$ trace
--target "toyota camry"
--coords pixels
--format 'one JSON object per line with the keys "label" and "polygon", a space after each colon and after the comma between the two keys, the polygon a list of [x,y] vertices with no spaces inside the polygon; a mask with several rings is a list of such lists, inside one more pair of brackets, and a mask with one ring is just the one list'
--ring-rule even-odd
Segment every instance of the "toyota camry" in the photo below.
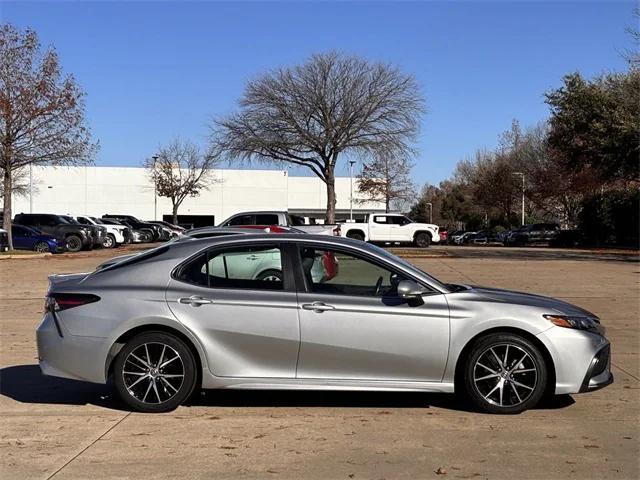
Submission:
{"label": "toyota camry", "polygon": [[120,396],[132,410],[161,413],[175,408],[201,389],[281,389],[455,392],[465,396],[480,410],[493,413],[518,413],[535,406],[546,395],[588,392],[611,384],[610,347],[597,316],[563,301],[537,295],[475,286],[443,283],[418,268],[380,248],[355,240],[326,236],[257,233],[182,240],[107,264],[94,272],[51,276],[44,317],[37,331],[39,363],[44,374],[99,383],[112,380]]}

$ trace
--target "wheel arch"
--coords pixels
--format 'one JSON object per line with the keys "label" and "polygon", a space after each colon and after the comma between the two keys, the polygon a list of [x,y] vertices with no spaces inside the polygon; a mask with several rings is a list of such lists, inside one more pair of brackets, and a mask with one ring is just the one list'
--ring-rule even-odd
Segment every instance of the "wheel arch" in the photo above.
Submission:
{"label": "wheel arch", "polygon": [[456,391],[462,391],[462,386],[464,371],[464,366],[473,345],[479,339],[490,334],[503,333],[509,333],[521,336],[530,341],[538,348],[544,359],[547,368],[548,380],[545,390],[545,396],[550,395],[555,391],[556,377],[556,371],[554,362],[551,354],[546,346],[542,341],[529,331],[515,327],[504,327],[500,326],[481,331],[467,341],[458,356],[455,367],[454,380]]}
{"label": "wheel arch", "polygon": [[420,234],[424,233],[430,236],[431,240],[433,240],[433,235],[431,231],[427,229],[418,229],[420,230],[416,230],[413,234],[413,238],[415,241],[416,236]]}
{"label": "wheel arch", "polygon": [[185,343],[191,352],[196,363],[196,382],[194,388],[194,392],[201,387],[202,383],[203,367],[204,363],[199,350],[191,338],[183,332],[170,326],[157,323],[153,324],[138,325],[121,334],[113,343],[107,356],[105,367],[105,378],[109,378],[113,372],[114,361],[117,355],[126,342],[140,333],[159,332],[170,334],[175,336]]}
{"label": "wheel arch", "polygon": [[348,236],[351,234],[358,234],[362,235],[365,240],[367,239],[367,236],[363,229],[358,228],[356,229],[349,229],[345,235],[348,238],[352,238]]}

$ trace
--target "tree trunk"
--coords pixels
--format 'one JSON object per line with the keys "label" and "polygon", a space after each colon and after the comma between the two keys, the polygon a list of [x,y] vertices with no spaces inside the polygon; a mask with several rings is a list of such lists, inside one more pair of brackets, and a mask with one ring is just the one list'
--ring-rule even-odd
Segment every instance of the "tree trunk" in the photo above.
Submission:
{"label": "tree trunk", "polygon": [[174,202],[172,209],[172,221],[173,225],[178,225],[178,219],[177,221],[178,216],[178,212],[179,204],[175,203]]}
{"label": "tree trunk", "polygon": [[325,179],[327,191],[327,209],[325,219],[325,223],[330,224],[335,223],[335,208],[336,204],[335,183],[334,169],[331,167],[325,171]]}
{"label": "tree trunk", "polygon": [[4,169],[4,180],[3,215],[3,228],[7,231],[8,241],[8,246],[9,250],[13,250],[13,243],[11,227],[12,213],[12,172],[8,167]]}
{"label": "tree trunk", "polygon": [[390,212],[390,199],[388,195],[385,198],[385,212],[388,213]]}

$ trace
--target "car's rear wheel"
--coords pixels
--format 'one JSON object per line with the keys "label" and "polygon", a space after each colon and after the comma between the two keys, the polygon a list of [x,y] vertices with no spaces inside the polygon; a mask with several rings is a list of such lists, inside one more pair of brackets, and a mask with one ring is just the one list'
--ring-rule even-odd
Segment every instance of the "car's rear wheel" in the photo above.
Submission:
{"label": "car's rear wheel", "polygon": [[348,232],[347,235],[347,237],[355,240],[364,241],[365,239],[365,235],[359,232]]}
{"label": "car's rear wheel", "polygon": [[49,245],[45,242],[41,241],[36,244],[34,248],[34,251],[40,253],[46,253],[50,252],[50,250]]}
{"label": "car's rear wheel", "polygon": [[548,375],[544,359],[540,351],[532,342],[521,336],[508,333],[496,333],[480,338],[473,346],[467,358],[464,375],[464,386],[469,399],[480,409],[486,412],[501,414],[516,414],[533,407],[540,401],[546,390]]}
{"label": "car's rear wheel", "polygon": [[73,252],[78,252],[83,249],[82,248],[82,241],[80,237],[76,235],[71,235],[66,238],[66,246],[68,251]]}
{"label": "car's rear wheel", "polygon": [[103,248],[112,248],[116,246],[116,240],[114,235],[112,234],[107,234],[102,244]]}
{"label": "car's rear wheel", "polygon": [[176,336],[162,332],[141,333],[128,341],[117,356],[114,366],[114,382],[119,395],[128,406],[137,411],[153,413],[170,411],[176,408],[190,396],[196,384],[196,364],[190,349]]}
{"label": "car's rear wheel", "polygon": [[431,242],[431,238],[429,234],[422,232],[424,233],[419,233],[415,235],[414,241],[414,245],[419,248],[424,248],[429,247]]}

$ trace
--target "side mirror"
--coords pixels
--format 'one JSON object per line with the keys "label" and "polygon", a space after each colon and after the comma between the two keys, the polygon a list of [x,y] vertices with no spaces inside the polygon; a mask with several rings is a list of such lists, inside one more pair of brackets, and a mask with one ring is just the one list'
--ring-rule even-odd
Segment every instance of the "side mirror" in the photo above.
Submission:
{"label": "side mirror", "polygon": [[397,290],[398,296],[404,299],[415,299],[420,297],[427,292],[423,287],[414,281],[410,280],[403,280],[398,283]]}

